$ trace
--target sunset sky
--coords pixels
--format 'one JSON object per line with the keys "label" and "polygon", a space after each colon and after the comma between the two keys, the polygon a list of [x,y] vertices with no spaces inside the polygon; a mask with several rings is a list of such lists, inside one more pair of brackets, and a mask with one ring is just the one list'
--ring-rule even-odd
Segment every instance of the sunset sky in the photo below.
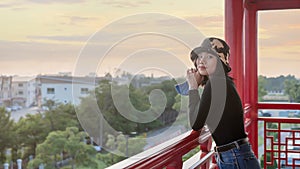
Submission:
{"label": "sunset sky", "polygon": [[[185,68],[192,65],[189,60],[189,49],[194,47],[202,41],[201,37],[208,36],[213,36],[224,38],[224,0],[192,0],[188,1],[176,0],[167,0],[163,1],[155,0],[61,0],[0,0],[0,18],[1,24],[0,35],[0,75],[20,75],[24,76],[42,74],[54,74],[60,72],[96,72],[100,75],[113,71],[117,68],[123,70],[133,71],[133,73],[146,73],[153,72],[158,74],[179,76],[184,75]],[[300,62],[300,10],[288,10],[286,11],[259,12],[259,74],[267,76],[294,75],[300,79]],[[88,53],[92,53],[99,58],[87,58]],[[143,30],[148,33],[140,34]],[[104,58],[101,54],[105,54]]]}

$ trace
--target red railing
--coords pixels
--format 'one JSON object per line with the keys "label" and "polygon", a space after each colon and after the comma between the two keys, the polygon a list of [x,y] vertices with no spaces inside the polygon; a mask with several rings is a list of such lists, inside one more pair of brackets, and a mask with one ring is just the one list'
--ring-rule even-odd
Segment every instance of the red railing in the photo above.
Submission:
{"label": "red railing", "polygon": [[199,136],[199,132],[193,132],[188,136],[184,138],[178,142],[167,147],[161,151],[156,153],[154,156],[143,159],[136,163],[126,167],[125,168],[129,169],[133,169],[158,168],[162,168],[166,167],[168,169],[181,169],[183,164],[182,160],[182,156],[189,152],[190,150],[196,148],[194,147],[199,146],[199,142],[203,142],[200,144],[202,152],[201,157],[203,157],[209,153],[211,146],[211,139],[210,135],[208,131],[204,131],[201,136],[200,138]]}
{"label": "red railing", "polygon": [[[279,169],[286,167],[291,168],[300,168],[300,128],[293,129],[284,127],[291,124],[296,124],[294,125],[300,124],[300,118],[263,117],[259,117],[258,120],[263,122],[264,130],[263,128],[264,146],[263,144],[264,150],[263,152],[264,156],[263,158],[264,162],[264,168],[271,167],[276,167]],[[274,104],[265,104],[259,103],[257,107],[260,109],[289,109],[300,110],[300,104],[278,104],[272,103]]]}
{"label": "red railing", "polygon": [[[163,168],[170,169],[193,168],[197,168],[206,169],[210,168],[213,169],[218,167],[215,163],[214,153],[215,152],[211,151],[212,145],[212,139],[209,131],[206,127],[202,132],[192,132],[179,140],[167,145],[160,149],[151,149],[146,151],[152,151],[149,156],[149,153],[145,152],[146,155],[138,155],[130,158],[110,167],[111,168],[116,168],[120,167],[128,169],[134,169],[155,168],[159,169]],[[183,167],[182,157],[190,151],[200,145],[201,152],[197,161],[187,167]],[[251,110],[251,106],[246,104],[245,109],[245,115],[249,114]],[[245,126],[250,126],[251,118],[245,118]]]}
{"label": "red railing", "polygon": [[249,132],[249,128],[252,121],[253,121],[253,117],[252,119],[250,113],[251,113],[252,107],[250,104],[246,104],[244,107],[244,115],[245,119],[244,121],[245,125],[244,123],[246,131]]}
{"label": "red railing", "polygon": [[110,167],[111,168],[117,168],[119,167],[129,169],[136,169],[155,168],[159,169],[163,168],[170,169],[181,169],[183,166],[183,162],[182,157],[190,151],[200,145],[200,153],[199,160],[189,167],[187,168],[195,168],[199,167],[202,169],[207,169],[211,167],[213,163],[213,153],[211,150],[212,144],[212,140],[211,135],[207,128],[206,128],[201,131],[201,133],[193,131],[191,133],[179,140],[167,145],[164,147],[158,150],[154,148],[146,151],[151,152],[150,155],[140,155],[134,156],[121,162]]}
{"label": "red railing", "polygon": [[[282,128],[283,123],[293,124],[300,124],[300,118],[285,118],[263,117],[257,117],[257,109],[291,109],[300,110],[300,104],[274,104],[259,103],[255,106],[253,106],[246,104],[244,108],[245,112],[245,129],[251,135],[252,128],[258,121],[262,121],[264,124],[263,134],[264,140],[264,154],[267,154],[264,157],[264,168],[274,165],[275,160],[279,169],[284,165],[288,167],[299,168],[300,166],[300,149],[289,149],[289,146],[300,147],[300,129],[294,130]],[[208,129],[204,129],[201,133],[197,132],[192,132],[170,143],[167,143],[159,148],[153,148],[148,150],[142,155],[134,156],[115,165],[111,166],[111,168],[120,167],[118,168],[134,169],[155,168],[159,169],[163,168],[170,169],[178,169],[185,168],[182,159],[183,156],[196,147],[200,145],[201,152],[198,161],[186,168],[199,168],[204,169],[213,168],[217,168],[213,154],[215,153],[211,151],[212,143],[212,139]],[[255,131],[256,137],[250,138],[250,142],[254,143],[258,141],[257,136],[258,131]],[[276,128],[272,127],[268,127],[268,123],[276,123],[278,127]],[[274,133],[278,133],[277,139],[269,133]],[[298,158],[294,155],[291,158],[291,154],[299,154]],[[252,147],[257,149],[260,147]],[[282,133],[289,133],[288,135]],[[269,159],[267,156],[270,154]]]}

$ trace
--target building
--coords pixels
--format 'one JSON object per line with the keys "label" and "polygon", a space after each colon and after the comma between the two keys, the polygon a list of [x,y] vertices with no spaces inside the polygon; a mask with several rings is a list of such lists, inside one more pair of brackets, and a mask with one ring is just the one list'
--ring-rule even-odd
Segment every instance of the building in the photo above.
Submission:
{"label": "building", "polygon": [[28,107],[34,102],[35,98],[35,86],[32,86],[31,82],[36,78],[32,77],[24,77],[14,76],[12,79],[12,83],[11,94],[12,92],[11,105],[13,106],[17,106]]}
{"label": "building", "polygon": [[9,106],[11,105],[12,93],[12,76],[0,76],[0,106]]}
{"label": "building", "polygon": [[82,77],[62,76],[55,76],[40,75],[35,78],[37,86],[36,91],[36,93],[37,103],[39,107],[43,104],[44,104],[46,100],[53,100],[58,103],[62,103],[64,104],[71,103],[76,105],[80,104],[80,98],[82,97],[86,97],[89,93],[90,92],[95,89],[95,88],[98,83],[102,78],[94,77]]}
{"label": "building", "polygon": [[113,78],[109,75],[102,77],[98,77],[94,74],[90,74],[89,76],[75,77],[71,76],[71,73],[61,73],[54,75],[39,75],[30,77],[12,76],[0,76],[0,106],[9,107],[15,106],[22,107],[29,107],[33,106],[42,107],[46,100],[52,100],[56,102],[65,104],[70,103],[76,105],[80,104],[80,98],[88,96],[89,93],[94,90],[99,83],[99,81],[104,80],[104,79],[116,82],[119,85],[124,85],[130,83],[135,87],[139,88],[141,87],[159,84],[163,81],[171,79],[168,77],[161,77],[155,78],[151,77],[145,77],[145,75],[138,75],[132,79],[130,75]]}
{"label": "building", "polygon": [[267,95],[263,96],[263,101],[268,102],[289,102],[289,96],[284,94],[284,91],[268,91]]}

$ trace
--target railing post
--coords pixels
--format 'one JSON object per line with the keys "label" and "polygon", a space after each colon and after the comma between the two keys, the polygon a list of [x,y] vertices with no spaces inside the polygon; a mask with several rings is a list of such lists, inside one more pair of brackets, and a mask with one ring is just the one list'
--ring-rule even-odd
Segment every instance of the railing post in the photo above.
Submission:
{"label": "railing post", "polygon": [[[200,149],[202,152],[200,156],[200,159],[207,155],[211,150],[212,144],[212,137],[211,137],[204,142],[200,144]],[[210,163],[209,161],[207,162],[203,165],[202,164],[201,169],[209,169],[210,167]]]}

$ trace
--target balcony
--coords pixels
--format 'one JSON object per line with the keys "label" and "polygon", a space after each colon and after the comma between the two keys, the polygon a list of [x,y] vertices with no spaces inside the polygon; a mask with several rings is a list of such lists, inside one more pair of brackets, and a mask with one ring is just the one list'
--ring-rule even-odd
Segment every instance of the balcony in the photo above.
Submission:
{"label": "balcony", "polygon": [[[192,132],[190,131],[175,138],[148,150],[129,158],[108,168],[124,168],[128,169],[161,168],[171,169],[192,168],[198,168],[205,169],[218,167],[215,163],[212,139],[208,129],[204,128],[201,132]],[[260,165],[264,168],[267,168],[276,165],[278,169],[283,168],[300,168],[300,128],[290,129],[282,127],[286,124],[293,124],[295,125],[300,124],[300,118],[261,117],[258,117],[256,112],[255,115],[257,116],[253,118],[252,113],[258,111],[249,105],[245,105],[245,127],[250,137],[250,141],[257,156],[258,149],[262,147],[263,153],[261,154],[267,154],[258,159],[264,161],[264,163]],[[300,110],[300,104],[273,104],[259,103],[257,108],[262,109],[287,109]],[[198,146],[200,146],[201,151],[194,155],[194,156],[183,162],[183,156]],[[261,123],[263,127],[262,133],[256,132],[255,137],[251,131],[254,124],[258,125],[258,123]],[[257,147],[258,135],[263,134],[263,145]],[[267,124],[276,124],[277,128],[271,127]],[[271,133],[276,133],[277,139]]]}
{"label": "balcony", "polygon": [[[238,0],[225,0],[225,39],[231,48],[231,55],[230,64],[232,68],[232,75],[236,82],[237,89],[241,97],[244,104],[245,116],[245,128],[248,133],[248,136],[254,152],[261,162],[262,168],[300,168],[300,133],[300,128],[294,128],[294,129],[283,127],[287,125],[295,125],[300,124],[300,118],[266,117],[258,117],[258,110],[270,109],[279,110],[300,110],[300,104],[282,104],[258,103],[258,89],[258,58],[257,53],[258,49],[257,44],[257,12],[265,10],[294,9],[300,9],[300,0],[287,0],[283,1],[261,0],[262,1],[248,0],[244,1]],[[188,132],[173,139],[112,166],[109,168],[126,168],[130,169],[161,168],[171,169],[190,168],[199,168],[204,169],[213,168],[217,168],[215,161],[211,136],[207,130],[204,128],[201,134],[194,132]],[[186,161],[181,160],[184,155],[199,145],[201,151]],[[262,154],[259,158],[259,150]]]}

